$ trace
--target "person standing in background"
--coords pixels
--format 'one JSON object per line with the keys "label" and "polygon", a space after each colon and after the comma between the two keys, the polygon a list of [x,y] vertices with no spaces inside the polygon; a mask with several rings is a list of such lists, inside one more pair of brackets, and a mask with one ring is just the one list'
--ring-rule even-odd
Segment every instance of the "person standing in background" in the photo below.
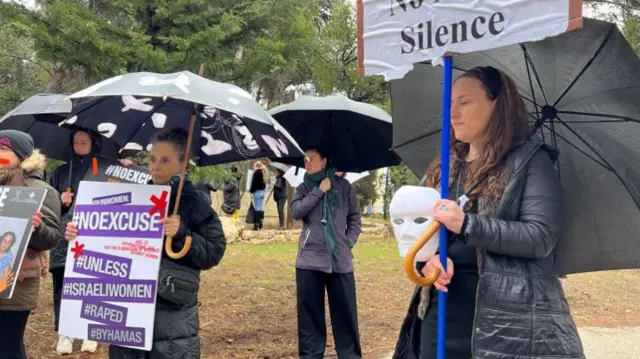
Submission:
{"label": "person standing in background", "polygon": [[232,176],[226,180],[225,179],[223,190],[223,198],[222,211],[232,217],[233,219],[238,220],[239,218],[239,210],[241,207],[241,200],[239,179],[237,167],[231,165],[230,171]]}
{"label": "person standing in background", "polygon": [[273,196],[275,201],[276,201],[279,221],[279,230],[285,230],[285,206],[287,199],[287,183],[284,177],[284,172],[279,169],[275,169],[275,174],[276,180],[274,186]]}
{"label": "person standing in background", "polygon": [[328,166],[328,158],[320,150],[310,149],[306,153],[304,182],[296,188],[296,192],[290,204],[291,217],[304,223],[299,241],[296,263],[296,279],[299,358],[304,359],[320,359],[324,357],[327,337],[325,317],[325,290],[327,290],[330,314],[336,351],[339,359],[357,359],[362,357],[358,325],[357,306],[352,250],[361,232],[361,216],[360,209],[354,188],[348,181],[336,175],[336,170]]}
{"label": "person standing in background", "polygon": [[250,192],[252,195],[252,203],[255,215],[254,220],[254,230],[257,231],[263,229],[264,211],[263,205],[266,187],[266,177],[267,179],[266,167],[261,162],[257,161],[253,165],[254,172],[250,188]]}

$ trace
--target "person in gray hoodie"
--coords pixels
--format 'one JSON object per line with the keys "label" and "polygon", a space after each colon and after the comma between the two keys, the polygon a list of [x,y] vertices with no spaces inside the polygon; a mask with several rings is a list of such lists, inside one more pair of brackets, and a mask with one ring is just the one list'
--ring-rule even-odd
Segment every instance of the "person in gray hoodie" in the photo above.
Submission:
{"label": "person in gray hoodie", "polygon": [[336,170],[327,166],[327,158],[318,150],[313,149],[306,152],[304,183],[298,186],[290,205],[292,217],[303,222],[296,262],[296,277],[299,357],[303,359],[324,358],[327,337],[325,318],[325,288],[328,294],[329,307],[336,351],[339,359],[362,358],[358,328],[356,292],[351,250],[354,246],[361,231],[361,214],[355,191],[349,182],[336,174]]}

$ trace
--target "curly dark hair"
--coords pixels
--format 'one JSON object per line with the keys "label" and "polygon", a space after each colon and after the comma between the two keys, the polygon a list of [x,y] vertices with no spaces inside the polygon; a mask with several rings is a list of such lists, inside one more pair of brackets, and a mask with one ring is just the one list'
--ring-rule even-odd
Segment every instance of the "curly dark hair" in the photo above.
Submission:
{"label": "curly dark hair", "polygon": [[[491,197],[500,197],[504,189],[502,187],[504,183],[498,177],[505,174],[505,171],[501,171],[508,151],[514,147],[525,142],[529,132],[527,109],[513,80],[503,72],[492,67],[475,67],[457,78],[473,78],[478,80],[482,83],[488,99],[495,101],[495,106],[486,130],[487,142],[482,153],[480,153],[478,159],[471,164],[465,186],[466,191],[486,173],[488,175],[487,179],[474,188],[469,197],[473,199],[478,197],[482,194]],[[464,160],[469,152],[469,144],[457,140],[452,130],[451,135],[451,154],[454,160]],[[430,165],[427,171],[426,186],[437,187],[440,181],[440,168],[441,160],[439,156]]]}

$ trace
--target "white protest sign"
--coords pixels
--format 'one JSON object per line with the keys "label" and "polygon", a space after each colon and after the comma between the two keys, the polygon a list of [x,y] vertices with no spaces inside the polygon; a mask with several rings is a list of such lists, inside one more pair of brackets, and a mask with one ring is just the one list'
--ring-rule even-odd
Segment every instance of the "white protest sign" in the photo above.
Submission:
{"label": "white protest sign", "polygon": [[160,261],[162,255],[164,226],[159,221],[166,215],[171,190],[169,186],[143,185],[81,181],[78,191],[73,220],[78,227],[78,236],[69,246],[66,262],[60,317],[59,334],[76,338],[87,339],[114,345],[147,350],[152,350],[157,284]]}
{"label": "white protest sign", "polygon": [[447,53],[465,53],[490,49],[522,42],[536,41],[582,27],[582,0],[375,0],[357,0],[358,40],[358,51],[359,71],[361,76],[384,75],[387,80],[401,78],[412,69],[414,63],[439,59]]}

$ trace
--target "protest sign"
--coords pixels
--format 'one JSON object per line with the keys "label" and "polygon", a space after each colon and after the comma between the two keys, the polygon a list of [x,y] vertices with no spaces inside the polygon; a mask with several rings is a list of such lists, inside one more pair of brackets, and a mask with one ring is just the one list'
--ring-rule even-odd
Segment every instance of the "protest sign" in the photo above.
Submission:
{"label": "protest sign", "polygon": [[164,226],[159,222],[167,214],[170,191],[170,186],[142,185],[81,181],[79,189],[73,219],[78,228],[78,236],[69,246],[66,262],[60,317],[59,334],[76,338],[87,339],[114,345],[147,350],[152,348],[158,271],[162,254]]}
{"label": "protest sign", "polygon": [[9,299],[13,296],[14,288],[18,280],[18,276],[32,233],[32,223],[31,219],[40,209],[47,193],[47,189],[23,187],[0,187],[0,298]]}
{"label": "protest sign", "polygon": [[147,184],[151,180],[151,176],[145,168],[134,165],[130,165],[126,167],[121,164],[119,160],[99,156],[95,156],[93,161],[92,167],[86,174],[83,180],[90,181],[120,183],[126,183]]}
{"label": "protest sign", "polygon": [[582,0],[509,0],[357,0],[358,44],[358,67],[360,76],[384,75],[387,80],[401,78],[417,63],[439,59],[446,54],[465,53],[496,48],[517,43],[540,40],[582,27]]}

